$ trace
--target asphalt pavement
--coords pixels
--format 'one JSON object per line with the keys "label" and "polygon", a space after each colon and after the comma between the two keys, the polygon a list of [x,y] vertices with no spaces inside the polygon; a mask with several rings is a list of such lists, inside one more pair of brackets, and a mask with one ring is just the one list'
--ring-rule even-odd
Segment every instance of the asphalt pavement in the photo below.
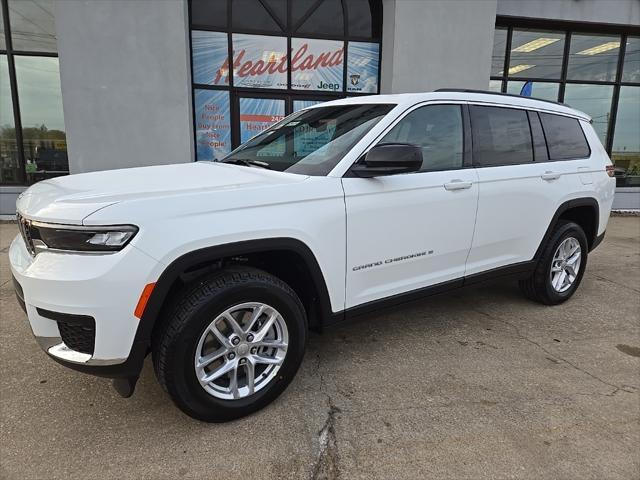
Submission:
{"label": "asphalt pavement", "polygon": [[305,360],[295,380],[274,404],[247,418],[225,424],[206,424],[190,419],[174,407],[157,382],[148,358],[133,398],[120,399],[107,380],[75,373],[52,362],[36,345],[25,317],[15,301],[7,261],[8,244],[17,231],[15,224],[0,224],[0,477],[8,479],[267,479],[271,478],[410,479],[640,479],[640,217],[611,218],[605,242],[591,255],[582,285],[573,299],[558,307],[546,307],[526,300],[512,283],[487,285],[436,297],[379,314],[311,336]]}

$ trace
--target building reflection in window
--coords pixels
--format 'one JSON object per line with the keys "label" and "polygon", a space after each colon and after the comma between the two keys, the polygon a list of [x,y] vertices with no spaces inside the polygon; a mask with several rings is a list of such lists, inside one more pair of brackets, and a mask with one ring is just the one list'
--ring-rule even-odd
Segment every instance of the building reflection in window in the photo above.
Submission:
{"label": "building reflection in window", "polygon": [[640,86],[622,86],[620,90],[618,109],[616,119],[611,157],[615,164],[616,170],[617,186],[624,187],[640,187]]}

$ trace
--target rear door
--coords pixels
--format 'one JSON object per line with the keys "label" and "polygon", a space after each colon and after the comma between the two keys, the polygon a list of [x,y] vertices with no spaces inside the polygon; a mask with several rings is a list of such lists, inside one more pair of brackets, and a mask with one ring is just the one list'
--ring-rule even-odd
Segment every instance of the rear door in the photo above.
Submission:
{"label": "rear door", "polygon": [[431,104],[415,108],[396,123],[377,143],[405,143],[423,147],[423,164],[420,172],[367,178],[343,178],[347,219],[347,308],[440,283],[463,279],[466,259],[471,246],[476,210],[478,191],[475,171],[464,161],[469,158],[464,149],[470,147],[470,129],[464,128],[467,112],[460,104]]}
{"label": "rear door", "polygon": [[474,239],[467,263],[466,274],[468,276],[496,268],[528,261],[532,259],[558,207],[570,192],[580,191],[578,169],[569,161],[550,161],[543,131],[538,113],[522,109],[481,105],[469,105],[473,139],[473,162],[478,174],[479,190],[478,209]]}

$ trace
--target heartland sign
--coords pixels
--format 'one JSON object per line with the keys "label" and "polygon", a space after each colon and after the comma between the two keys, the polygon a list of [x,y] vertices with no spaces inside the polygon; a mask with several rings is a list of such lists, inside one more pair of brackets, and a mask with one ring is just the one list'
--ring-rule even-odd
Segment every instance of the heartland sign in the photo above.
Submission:
{"label": "heartland sign", "polygon": [[[231,81],[231,71],[233,71],[233,86],[239,88],[291,89],[302,91],[319,91],[373,93],[377,92],[379,45],[375,43],[349,42],[348,55],[345,54],[344,41],[337,40],[290,38],[290,65],[287,61],[287,38],[283,37],[234,33],[230,35],[224,32],[192,30],[193,84],[228,86]],[[232,44],[233,55],[229,59],[229,43]],[[343,80],[346,69],[347,85]]]}
{"label": "heartland sign", "polygon": [[[287,56],[281,53],[269,52],[266,60],[245,58],[247,50],[242,48],[235,56],[233,67],[234,75],[239,78],[250,77],[259,77],[266,74],[287,73]],[[291,69],[293,75],[297,72],[317,71],[318,69],[337,66],[341,68],[344,60],[344,47],[331,51],[326,51],[315,55],[309,52],[309,43],[304,43],[294,53],[292,48]],[[213,83],[217,85],[223,80],[225,84],[229,84],[229,58],[227,57],[222,66],[218,69]]]}

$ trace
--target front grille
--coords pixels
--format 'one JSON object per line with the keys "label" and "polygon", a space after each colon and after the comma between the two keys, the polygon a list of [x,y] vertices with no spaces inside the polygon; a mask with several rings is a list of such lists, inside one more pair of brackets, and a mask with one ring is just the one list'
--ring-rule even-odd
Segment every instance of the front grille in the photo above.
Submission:
{"label": "front grille", "polygon": [[35,250],[33,242],[31,230],[32,228],[31,221],[25,218],[20,214],[16,212],[17,221],[20,232],[27,249],[31,255],[35,255]]}
{"label": "front grille", "polygon": [[83,353],[93,355],[95,343],[95,326],[74,325],[58,321],[58,327],[61,338],[65,345],[71,349]]}

